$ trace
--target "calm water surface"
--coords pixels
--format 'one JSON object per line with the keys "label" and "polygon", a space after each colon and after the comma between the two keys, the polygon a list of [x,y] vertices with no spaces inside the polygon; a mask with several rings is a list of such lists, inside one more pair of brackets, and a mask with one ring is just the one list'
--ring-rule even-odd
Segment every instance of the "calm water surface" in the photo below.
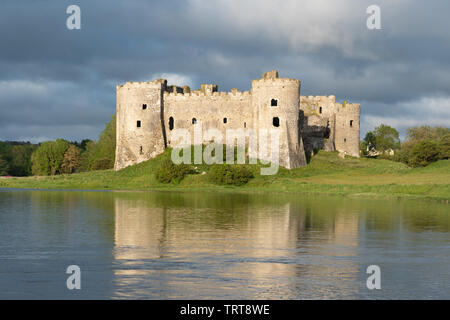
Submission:
{"label": "calm water surface", "polygon": [[[294,195],[261,195],[194,193],[134,193],[39,191],[15,191],[2,189],[0,193],[0,299],[24,298],[29,299],[55,298],[68,299],[287,299],[450,299],[450,210],[447,204],[414,201],[353,199],[333,197],[310,197]],[[66,288],[66,267],[73,264],[80,266],[82,274],[82,289],[70,291]],[[366,268],[373,263],[381,268],[381,290],[368,290],[366,286]]]}

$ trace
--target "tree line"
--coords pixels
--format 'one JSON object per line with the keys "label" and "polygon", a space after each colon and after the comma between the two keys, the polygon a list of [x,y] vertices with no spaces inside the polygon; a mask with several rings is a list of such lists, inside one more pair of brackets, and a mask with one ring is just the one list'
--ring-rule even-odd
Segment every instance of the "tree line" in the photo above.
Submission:
{"label": "tree line", "polygon": [[113,115],[110,122],[106,124],[105,128],[101,133],[98,141],[94,141],[87,139],[77,142],[72,142],[62,139],[58,139],[54,141],[48,141],[35,145],[28,143],[18,143],[14,144],[5,142],[0,142],[0,176],[8,176],[50,175],[67,174],[97,170],[110,169],[114,167],[115,157],[116,135],[116,119]]}
{"label": "tree line", "polygon": [[365,138],[361,142],[361,154],[365,156],[374,156],[404,163],[412,167],[426,166],[431,163],[441,160],[449,159],[450,155],[450,129],[445,127],[435,126],[436,127],[426,126],[419,126],[408,128],[406,137],[402,143],[399,138],[399,133],[395,128],[382,124],[366,134]]}

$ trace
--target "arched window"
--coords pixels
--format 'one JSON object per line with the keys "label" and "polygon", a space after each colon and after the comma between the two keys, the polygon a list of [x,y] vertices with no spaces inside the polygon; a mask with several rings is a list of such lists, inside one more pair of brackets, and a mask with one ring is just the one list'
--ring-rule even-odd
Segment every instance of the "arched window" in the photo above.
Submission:
{"label": "arched window", "polygon": [[173,117],[170,117],[169,120],[169,130],[173,130],[174,128],[174,121]]}
{"label": "arched window", "polygon": [[226,124],[227,122],[227,118],[223,118],[223,123]]}
{"label": "arched window", "polygon": [[354,126],[353,125],[353,120],[350,120],[350,127]]}
{"label": "arched window", "polygon": [[143,104],[142,107],[143,110],[147,109],[147,104]]}
{"label": "arched window", "polygon": [[322,107],[319,107],[319,113],[322,114]]}
{"label": "arched window", "polygon": [[275,127],[279,127],[280,125],[279,118],[277,117],[273,117],[273,126]]}
{"label": "arched window", "polygon": [[197,119],[196,118],[192,118],[192,124],[196,124],[197,123]]}
{"label": "arched window", "polygon": [[271,105],[272,107],[277,106],[277,100],[276,99],[272,99],[271,101]]}
{"label": "arched window", "polygon": [[347,141],[345,137],[344,139],[344,143]]}

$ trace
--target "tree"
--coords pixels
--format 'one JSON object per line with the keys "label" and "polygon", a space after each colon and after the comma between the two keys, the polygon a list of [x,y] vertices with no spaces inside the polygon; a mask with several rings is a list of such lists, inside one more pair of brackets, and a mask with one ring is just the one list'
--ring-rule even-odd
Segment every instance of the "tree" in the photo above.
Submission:
{"label": "tree", "polygon": [[9,166],[6,160],[3,159],[1,155],[0,156],[0,176],[5,176],[9,174]]}
{"label": "tree", "polygon": [[92,141],[93,140],[88,139],[84,139],[80,142],[75,141],[69,143],[73,145],[74,145],[82,151],[80,152],[84,152],[86,150],[87,146],[88,143]]}
{"label": "tree", "polygon": [[376,137],[374,132],[372,131],[368,131],[370,132],[367,132],[363,141],[365,142],[365,146],[369,148],[369,149],[376,148]]}
{"label": "tree", "polygon": [[[417,154],[421,152],[417,148],[417,144],[422,145],[422,141],[438,143],[439,153],[438,159],[434,160],[436,161],[440,159],[448,159],[450,155],[450,128],[440,127],[421,126],[419,127],[414,127],[408,128],[407,133],[406,139],[402,144],[402,152],[403,156],[401,160],[404,162],[406,158],[408,164],[415,163],[417,162]],[[412,152],[415,147],[414,154]],[[429,145],[426,142],[425,145]],[[412,156],[415,159],[411,159]]]}
{"label": "tree", "polygon": [[110,169],[114,167],[115,158],[116,140],[116,118],[114,114],[109,123],[107,123],[104,130],[100,135],[98,142],[89,141],[86,145],[86,150],[82,156],[82,166],[81,166],[84,171],[97,170]]}
{"label": "tree", "polygon": [[81,164],[81,154],[80,149],[75,146],[76,145],[71,144],[68,148],[64,155],[63,161],[61,165],[60,173],[71,174],[77,171],[79,168]]}
{"label": "tree", "polygon": [[439,158],[442,159],[449,159],[450,157],[450,133],[448,133],[440,139],[440,153]]}
{"label": "tree", "polygon": [[31,175],[31,156],[36,148],[36,146],[30,144],[28,145],[16,145],[12,146],[11,151],[10,170],[10,174],[14,176],[26,176]]}
{"label": "tree", "polygon": [[399,134],[397,130],[387,125],[382,124],[374,129],[374,133],[376,149],[379,151],[385,151],[391,149],[393,150],[400,149],[400,143]]}
{"label": "tree", "polygon": [[409,153],[409,158],[408,162],[410,166],[416,167],[421,166],[426,166],[431,163],[437,161],[439,158],[440,149],[439,144],[433,141],[427,140],[422,140],[414,145]]}
{"label": "tree", "polygon": [[438,142],[446,135],[450,134],[450,128],[440,127],[421,126],[419,127],[412,127],[407,129],[407,135],[405,140],[411,143],[415,143],[422,140],[426,140]]}
{"label": "tree", "polygon": [[69,142],[60,138],[55,141],[48,141],[41,144],[32,155],[31,159],[32,163],[32,171],[34,175],[55,175],[60,173],[61,166],[63,162],[65,153],[69,147]]}

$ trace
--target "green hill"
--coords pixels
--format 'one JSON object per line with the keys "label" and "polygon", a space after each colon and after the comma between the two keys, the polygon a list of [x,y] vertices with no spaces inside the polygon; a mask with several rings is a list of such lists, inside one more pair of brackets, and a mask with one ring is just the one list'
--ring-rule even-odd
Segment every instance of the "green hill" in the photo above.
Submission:
{"label": "green hill", "polygon": [[164,155],[137,165],[126,168],[117,172],[110,170],[96,171],[67,175],[38,177],[8,178],[0,178],[0,187],[8,188],[65,189],[100,190],[138,190],[203,191],[226,192],[279,192],[319,194],[318,193],[352,196],[410,197],[434,199],[447,201],[450,197],[450,160],[442,160],[423,168],[410,168],[404,164],[387,160],[364,158],[360,159],[348,157],[344,159],[339,158],[337,152],[320,152],[313,158],[308,166],[290,170],[281,167],[277,175],[262,177],[259,173],[260,165],[247,166],[252,170],[254,177],[250,182],[243,186],[221,186],[211,183],[207,173],[208,168],[205,164],[197,166],[198,174],[190,174],[178,184],[166,184],[156,181],[155,173],[163,158],[168,156],[168,150]]}

